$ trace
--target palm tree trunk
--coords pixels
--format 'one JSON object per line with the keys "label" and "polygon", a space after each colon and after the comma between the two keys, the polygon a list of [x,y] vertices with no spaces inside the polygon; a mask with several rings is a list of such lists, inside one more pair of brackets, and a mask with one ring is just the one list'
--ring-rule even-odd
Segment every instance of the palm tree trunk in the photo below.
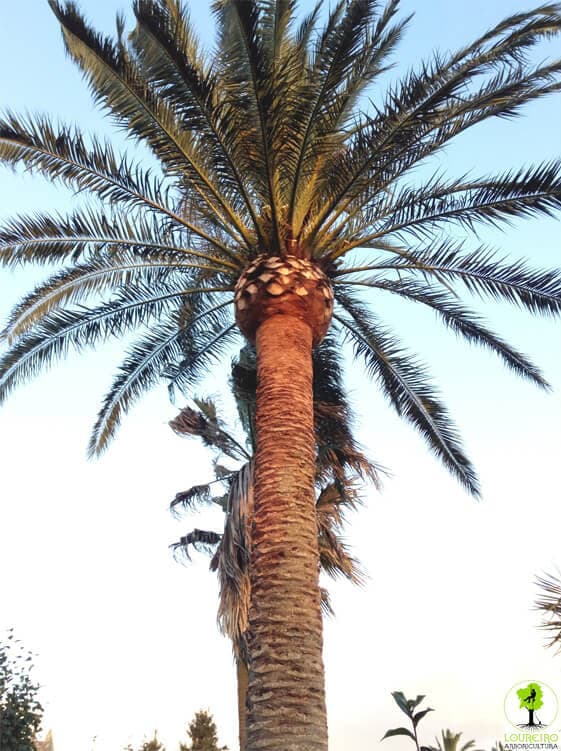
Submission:
{"label": "palm tree trunk", "polygon": [[290,315],[279,314],[268,317],[258,328],[256,338],[258,381],[256,417],[257,440],[253,531],[252,535],[250,633],[250,668],[248,698],[248,751],[327,751],[327,724],[325,704],[317,535],[314,488],[314,445],[312,379],[312,331],[306,322]]}
{"label": "palm tree trunk", "polygon": [[248,668],[245,662],[238,657],[236,660],[237,684],[238,710],[238,724],[239,746],[239,751],[246,751],[247,747],[247,701],[248,679]]}

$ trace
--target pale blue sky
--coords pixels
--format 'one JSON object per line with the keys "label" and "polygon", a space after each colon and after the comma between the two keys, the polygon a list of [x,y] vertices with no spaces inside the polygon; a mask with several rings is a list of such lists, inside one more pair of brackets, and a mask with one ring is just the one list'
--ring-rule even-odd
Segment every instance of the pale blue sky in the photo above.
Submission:
{"label": "pale blue sky", "polygon": [[[484,498],[479,504],[470,499],[435,461],[409,426],[402,426],[372,387],[352,367],[348,384],[360,412],[360,434],[372,455],[394,472],[380,495],[373,492],[349,531],[349,539],[371,575],[368,586],[360,593],[345,585],[332,586],[337,617],[325,628],[331,751],[372,751],[386,728],[400,721],[389,694],[393,690],[426,694],[437,711],[427,719],[427,744],[440,727],[450,727],[483,744],[506,730],[501,703],[511,685],[526,678],[544,679],[561,695],[561,660],[544,651],[531,608],[534,575],[559,563],[559,466],[561,369],[557,322],[532,320],[509,308],[488,307],[499,331],[541,364],[555,389],[549,396],[515,378],[490,356],[467,347],[436,326],[432,315],[384,301],[384,316],[398,321],[404,340],[430,363],[481,476]],[[1,573],[0,630],[13,624],[28,646],[37,652],[48,726],[53,726],[57,751],[90,751],[95,734],[97,751],[117,749],[157,727],[171,751],[195,709],[207,706],[216,716],[223,741],[235,748],[235,690],[229,648],[214,628],[216,587],[203,559],[187,571],[172,562],[166,546],[191,526],[170,521],[165,507],[177,490],[208,478],[210,467],[202,451],[172,435],[165,423],[174,413],[163,388],[148,397],[128,418],[117,441],[102,460],[88,464],[84,458],[88,432],[123,347],[113,344],[103,351],[74,358],[18,391],[0,413],[0,569]],[[56,24],[44,0],[1,1],[0,6],[0,108],[56,113],[90,131],[111,131],[92,106],[78,72],[65,56]],[[557,156],[560,150],[561,97],[530,106],[522,119],[486,125],[446,152],[440,168],[477,174]],[[403,1],[403,14],[417,10],[398,59],[405,68],[433,50],[461,45],[509,12],[530,7],[527,2],[425,2]],[[517,224],[504,235],[484,230],[481,238],[538,263],[559,265],[559,230],[553,219]],[[3,169],[0,173],[0,215],[69,205],[68,195]],[[0,271],[0,319],[30,283],[30,276]],[[83,0],[82,5],[96,24],[110,29],[119,0]],[[201,0],[191,5],[206,23],[209,3]],[[397,751],[402,741],[389,739],[383,747]],[[220,516],[206,518],[218,528]],[[218,390],[217,377],[208,388]]]}

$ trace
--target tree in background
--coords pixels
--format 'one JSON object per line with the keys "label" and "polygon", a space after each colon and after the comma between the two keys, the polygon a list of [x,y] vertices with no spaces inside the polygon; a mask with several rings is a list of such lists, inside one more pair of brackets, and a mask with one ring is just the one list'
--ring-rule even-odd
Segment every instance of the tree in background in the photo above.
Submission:
{"label": "tree in background", "polygon": [[228,746],[218,746],[217,728],[212,716],[208,711],[200,710],[195,715],[193,719],[189,724],[187,732],[190,740],[190,745],[180,744],[180,751],[227,751]]}
{"label": "tree in background", "polygon": [[153,737],[149,740],[145,740],[138,751],[165,751],[163,744],[158,740],[157,735],[157,731],[155,731]]}
{"label": "tree in background", "polygon": [[549,216],[561,207],[561,169],[556,160],[524,167],[524,142],[500,175],[443,175],[443,151],[453,139],[484,121],[512,118],[531,102],[560,89],[561,60],[544,61],[535,46],[561,32],[560,8],[552,4],[509,16],[460,49],[436,53],[384,89],[381,82],[411,19],[397,17],[399,0],[344,0],[316,5],[305,17],[296,17],[296,0],[214,0],[217,40],[210,53],[200,42],[186,4],[176,0],[134,0],[135,27],[129,35],[119,14],[114,38],[95,31],[73,1],[50,0],[70,56],[82,71],[95,99],[134,143],[135,155],[149,148],[160,168],[145,168],[99,139],[87,139],[77,128],[41,117],[20,117],[10,113],[0,120],[0,161],[67,185],[81,199],[69,216],[31,213],[11,219],[0,231],[0,261],[8,267],[43,263],[51,275],[13,309],[4,333],[11,346],[0,362],[0,398],[67,352],[138,332],[101,407],[90,445],[92,455],[104,450],[131,405],[148,389],[171,376],[187,394],[240,334],[256,345],[258,374],[251,584],[248,740],[250,750],[326,751],[328,743],[315,493],[312,351],[329,329],[349,345],[394,409],[421,432],[432,451],[472,494],[479,494],[478,480],[437,388],[427,370],[384,322],[385,296],[427,307],[454,333],[493,352],[512,371],[541,387],[548,386],[540,370],[463,302],[462,294],[514,304],[530,313],[547,316],[561,314],[561,275],[557,269],[537,269],[478,242],[480,225],[506,225],[516,218]]}
{"label": "tree in background", "polygon": [[39,686],[31,680],[32,657],[14,637],[13,630],[9,629],[6,642],[0,642],[0,750],[5,751],[34,751],[36,737],[42,722],[43,710],[38,698]]}
{"label": "tree in background", "polygon": [[55,751],[53,736],[52,732],[50,729],[43,740],[35,740],[35,751]]}

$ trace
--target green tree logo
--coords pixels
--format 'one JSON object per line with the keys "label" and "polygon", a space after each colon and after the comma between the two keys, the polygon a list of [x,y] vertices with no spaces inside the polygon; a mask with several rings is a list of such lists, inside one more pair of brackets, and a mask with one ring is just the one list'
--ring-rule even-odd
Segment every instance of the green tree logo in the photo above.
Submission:
{"label": "green tree logo", "polygon": [[539,683],[531,682],[525,687],[518,689],[516,693],[520,700],[520,708],[528,710],[528,722],[523,726],[530,728],[539,727],[543,725],[537,719],[535,712],[544,706],[543,696],[543,690]]}
{"label": "green tree logo", "polygon": [[515,684],[509,691],[505,697],[504,707],[505,715],[508,721],[514,728],[531,730],[547,728],[554,723],[558,714],[559,704],[555,691],[547,684],[542,681],[530,680],[526,679]]}

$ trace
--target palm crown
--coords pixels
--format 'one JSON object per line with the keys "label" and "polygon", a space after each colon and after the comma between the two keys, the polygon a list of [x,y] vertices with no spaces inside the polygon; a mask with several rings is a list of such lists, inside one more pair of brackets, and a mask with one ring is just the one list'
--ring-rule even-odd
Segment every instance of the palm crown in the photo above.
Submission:
{"label": "palm crown", "polygon": [[130,350],[101,409],[90,444],[92,454],[103,450],[132,402],[163,376],[187,390],[236,335],[232,293],[249,265],[261,257],[294,257],[312,262],[332,287],[335,300],[334,329],[347,337],[396,410],[420,429],[437,455],[472,492],[478,492],[476,477],[425,369],[367,305],[370,290],[382,290],[435,309],[443,323],[462,336],[495,352],[513,371],[545,387],[541,372],[457,299],[457,286],[479,297],[507,300],[534,313],[557,314],[560,308],[561,278],[558,272],[529,269],[524,262],[510,262],[494,250],[442,239],[445,223],[471,230],[480,222],[498,223],[514,217],[553,212],[561,201],[559,165],[553,162],[480,179],[433,177],[415,181],[411,172],[468,127],[494,116],[511,117],[527,102],[559,89],[560,61],[533,66],[529,54],[537,42],[560,31],[559,6],[549,5],[510,17],[458,52],[435,56],[389,89],[383,100],[363,113],[356,108],[363,94],[385,71],[409,20],[396,20],[398,0],[390,0],[382,10],[374,0],[339,1],[318,30],[321,3],[297,24],[294,0],[272,2],[218,1],[212,5],[219,28],[214,57],[205,56],[186,9],[176,0],[135,0],[136,27],[127,39],[121,18],[113,40],[92,30],[74,4],[51,1],[70,54],[83,71],[96,100],[131,137],[149,146],[161,169],[144,169],[106,144],[42,117],[26,120],[10,114],[0,124],[0,158],[89,194],[93,202],[67,216],[36,215],[15,217],[0,233],[0,257],[5,264],[56,263],[63,268],[30,294],[13,310],[4,334],[13,345],[1,365],[1,395],[65,352],[140,328],[144,334]]}

